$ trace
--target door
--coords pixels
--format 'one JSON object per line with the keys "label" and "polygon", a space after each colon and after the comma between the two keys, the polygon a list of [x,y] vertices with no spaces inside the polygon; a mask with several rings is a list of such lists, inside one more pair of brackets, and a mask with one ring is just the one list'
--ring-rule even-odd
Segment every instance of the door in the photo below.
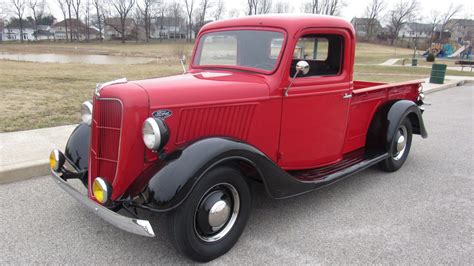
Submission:
{"label": "door", "polygon": [[343,49],[347,43],[344,35],[334,34],[321,34],[319,30],[317,34],[306,33],[300,37],[294,51],[292,63],[289,75],[289,80],[294,76],[296,63],[301,60],[307,61],[311,68],[306,75],[297,76],[288,92],[288,96],[283,96],[282,103],[282,117],[278,164],[285,169],[307,169],[332,164],[342,159],[342,152],[345,136],[352,89],[351,75],[348,67],[344,68],[344,58],[348,58],[346,64],[352,64],[350,58],[346,53],[351,49]]}

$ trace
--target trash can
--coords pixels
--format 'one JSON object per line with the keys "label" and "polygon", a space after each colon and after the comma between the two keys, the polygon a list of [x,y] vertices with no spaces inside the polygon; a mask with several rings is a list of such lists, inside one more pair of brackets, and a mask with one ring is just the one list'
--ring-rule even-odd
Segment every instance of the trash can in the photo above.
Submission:
{"label": "trash can", "polygon": [[433,64],[432,67],[430,78],[430,83],[441,84],[445,83],[444,82],[447,66],[448,65],[442,64]]}
{"label": "trash can", "polygon": [[419,61],[415,58],[412,58],[412,64],[410,65],[415,66],[417,66],[417,61]]}

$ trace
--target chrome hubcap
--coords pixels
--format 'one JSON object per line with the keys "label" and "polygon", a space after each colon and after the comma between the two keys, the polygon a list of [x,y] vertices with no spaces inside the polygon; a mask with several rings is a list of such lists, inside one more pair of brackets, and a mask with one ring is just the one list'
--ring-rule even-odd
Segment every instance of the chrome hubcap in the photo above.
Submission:
{"label": "chrome hubcap", "polygon": [[197,207],[194,217],[194,229],[197,236],[202,240],[206,242],[214,242],[220,240],[229,233],[235,224],[240,210],[240,200],[239,195],[236,189],[233,185],[226,183],[221,183],[214,186],[207,191],[201,199]]}
{"label": "chrome hubcap", "polygon": [[228,219],[230,215],[230,208],[226,201],[222,200],[220,200],[215,203],[211,208],[209,212],[209,215],[208,220],[209,224],[212,228],[213,231],[216,231],[220,229],[225,223]]}
{"label": "chrome hubcap", "polygon": [[396,141],[396,150],[394,155],[393,156],[394,160],[400,160],[403,156],[405,152],[406,148],[407,136],[407,131],[406,127],[402,125],[398,130],[395,137]]}

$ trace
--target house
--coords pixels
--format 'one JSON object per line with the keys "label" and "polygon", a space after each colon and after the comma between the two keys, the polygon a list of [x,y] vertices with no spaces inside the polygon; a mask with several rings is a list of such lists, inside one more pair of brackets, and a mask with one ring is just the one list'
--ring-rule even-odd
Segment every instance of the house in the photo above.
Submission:
{"label": "house", "polygon": [[376,20],[372,20],[368,18],[360,18],[354,17],[351,21],[351,23],[354,27],[356,34],[356,36],[361,37],[369,37],[367,36],[370,26],[373,25],[371,31],[371,36],[377,36],[380,31],[382,27],[379,21],[375,19]]}
{"label": "house", "polygon": [[186,24],[184,19],[180,17],[176,18],[172,17],[160,17],[155,19],[152,23],[151,30],[151,38],[156,39],[182,39],[186,38]]}
{"label": "house", "polygon": [[449,20],[445,28],[451,32],[451,38],[459,43],[464,43],[462,42],[468,41],[472,44],[474,40],[474,20],[468,19],[453,19]]}
{"label": "house", "polygon": [[[20,26],[17,20],[12,22],[3,27],[2,36],[2,40],[5,41],[21,41],[19,40],[28,41],[34,41],[35,39],[34,34],[34,30],[32,24],[27,21],[23,21],[22,26],[22,30],[20,30]],[[23,36],[20,36],[22,32]]]}
{"label": "house", "polygon": [[[122,38],[121,30],[122,32],[121,25],[121,21],[119,17],[109,18],[105,19],[104,24],[104,38],[109,40],[118,39]],[[145,39],[145,34],[143,28],[138,26],[132,18],[127,18],[125,21],[125,28],[124,35],[127,40],[136,39]]]}
{"label": "house", "polygon": [[[89,39],[92,40],[100,38],[100,34],[98,30],[93,27],[87,27],[81,20],[73,19],[68,19],[55,23],[51,28],[51,32],[54,34],[53,39],[58,40],[65,40],[71,38],[71,31],[72,33],[72,39],[81,41]],[[67,25],[67,32],[68,36],[66,36],[66,23]]]}
{"label": "house", "polygon": [[432,24],[418,23],[406,23],[400,30],[398,34],[398,37],[403,38],[430,38],[431,36],[433,27]]}

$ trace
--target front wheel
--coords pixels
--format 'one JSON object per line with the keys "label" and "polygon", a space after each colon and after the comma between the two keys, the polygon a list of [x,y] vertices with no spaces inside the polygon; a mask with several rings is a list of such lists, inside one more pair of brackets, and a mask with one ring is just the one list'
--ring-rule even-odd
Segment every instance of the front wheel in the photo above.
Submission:
{"label": "front wheel", "polygon": [[393,172],[399,170],[407,159],[411,147],[412,139],[412,135],[413,131],[412,126],[410,119],[406,117],[399,126],[390,144],[389,157],[380,163],[381,169],[387,172]]}
{"label": "front wheel", "polygon": [[251,194],[247,183],[239,171],[228,167],[220,167],[212,170],[203,176],[186,200],[177,210],[170,214],[169,219],[169,228],[172,240],[177,248],[191,259],[202,262],[210,261],[224,254],[233,247],[242,233],[249,217],[251,206]]}

